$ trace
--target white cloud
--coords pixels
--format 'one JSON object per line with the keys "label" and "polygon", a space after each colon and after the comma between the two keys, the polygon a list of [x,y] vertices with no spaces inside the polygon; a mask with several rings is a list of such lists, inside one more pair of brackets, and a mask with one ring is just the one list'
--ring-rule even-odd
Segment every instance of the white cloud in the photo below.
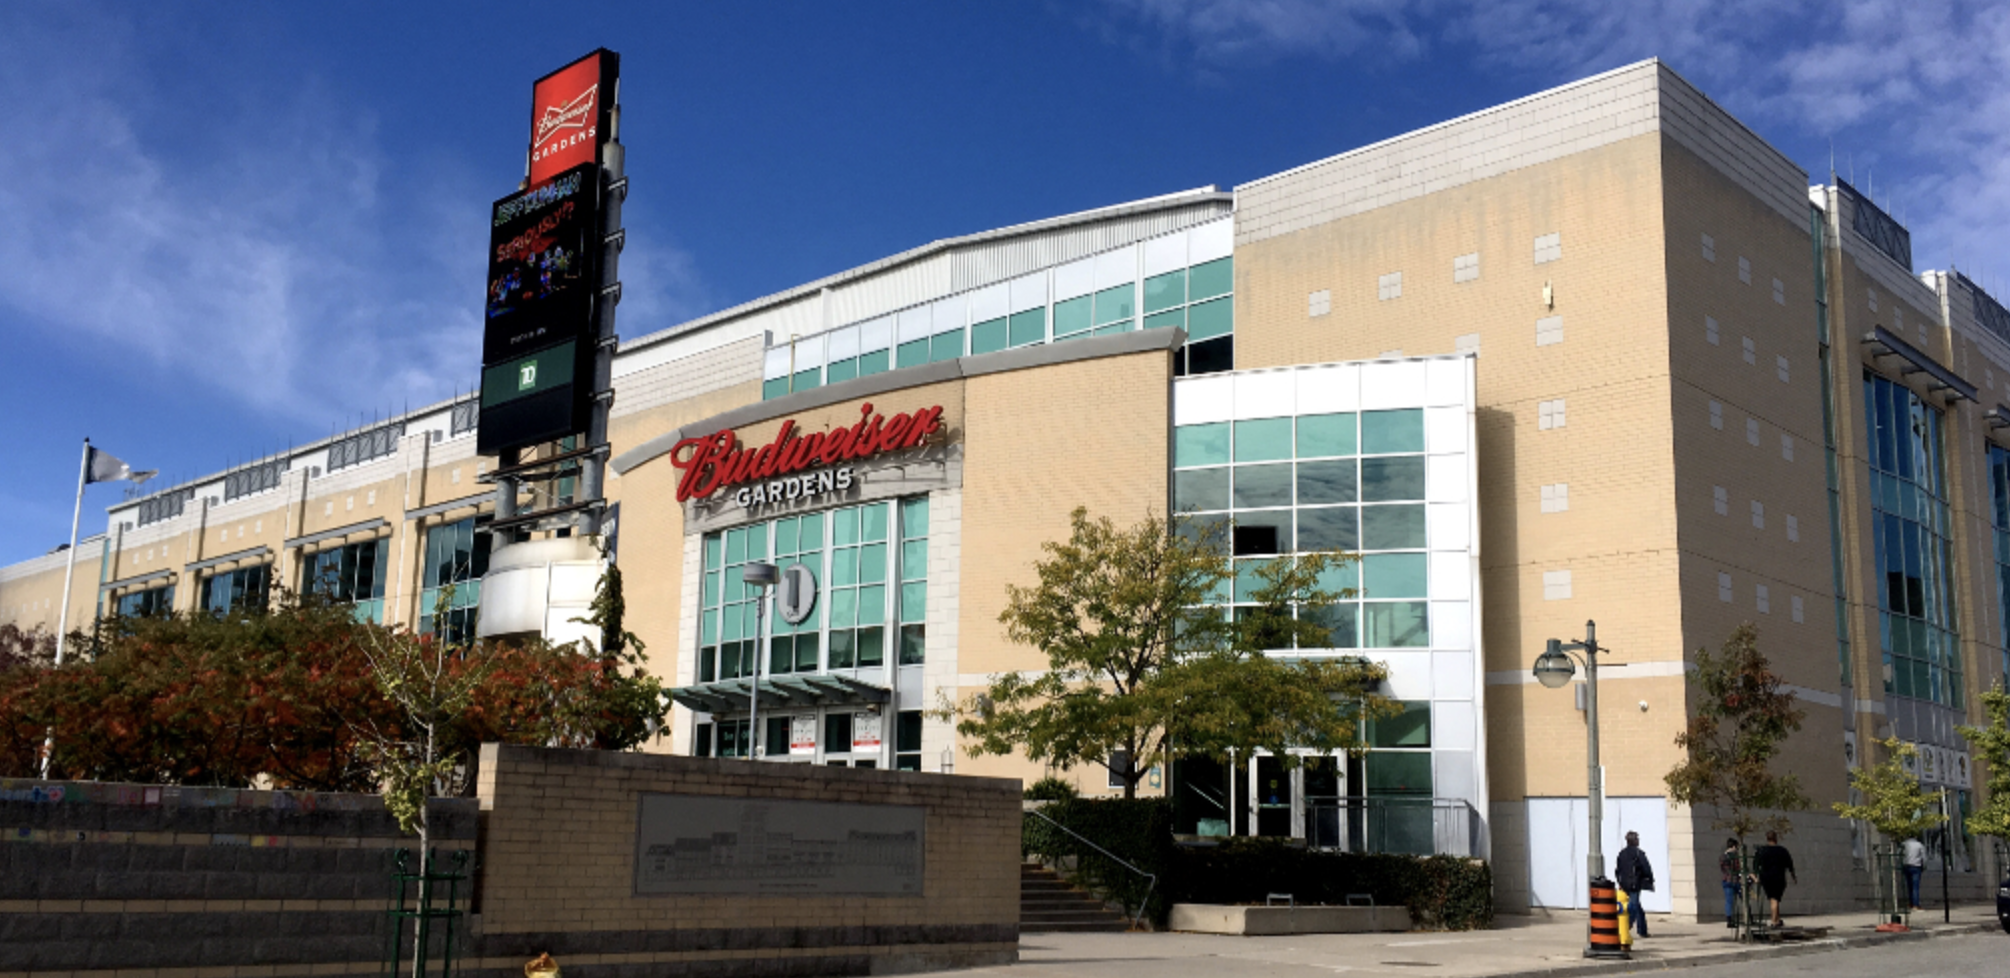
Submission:
{"label": "white cloud", "polygon": [[[486,204],[496,193],[448,175],[454,167],[397,165],[369,109],[310,80],[291,87],[221,92],[198,107],[172,101],[150,75],[141,40],[123,24],[77,13],[67,24],[0,14],[0,90],[8,93],[10,131],[0,148],[0,318],[69,338],[114,365],[215,392],[319,434],[332,422],[433,400],[470,387],[478,373]],[[625,309],[685,316],[704,293],[689,258],[668,241],[629,248]]]}

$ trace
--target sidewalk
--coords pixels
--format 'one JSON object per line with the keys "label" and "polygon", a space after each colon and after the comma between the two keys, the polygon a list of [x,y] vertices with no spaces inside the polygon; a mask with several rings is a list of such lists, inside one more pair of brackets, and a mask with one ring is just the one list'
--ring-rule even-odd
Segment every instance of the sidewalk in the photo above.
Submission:
{"label": "sidewalk", "polygon": [[1825,939],[1781,945],[1738,944],[1721,924],[1653,923],[1654,937],[1635,944],[1632,961],[1592,961],[1581,957],[1587,931],[1584,919],[1502,916],[1493,931],[1354,935],[1326,935],[1246,938],[1196,934],[1100,933],[1041,933],[1021,936],[1021,962],[1016,966],[955,972],[1017,978],[1234,978],[1241,975],[1329,977],[1341,971],[1447,978],[1561,978],[1713,965],[1951,935],[2000,931],[1992,905],[1956,906],[1950,924],[1942,924],[1939,910],[1914,916],[1914,933],[1894,935],[1876,934],[1871,912],[1786,918],[1791,925],[1833,928]]}

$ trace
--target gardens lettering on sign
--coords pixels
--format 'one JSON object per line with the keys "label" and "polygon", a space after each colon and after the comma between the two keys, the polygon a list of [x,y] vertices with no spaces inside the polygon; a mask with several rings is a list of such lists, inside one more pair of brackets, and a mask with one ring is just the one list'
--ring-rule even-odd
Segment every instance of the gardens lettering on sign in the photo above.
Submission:
{"label": "gardens lettering on sign", "polygon": [[[940,405],[888,418],[875,412],[873,403],[864,403],[859,421],[851,426],[799,436],[793,420],[786,420],[772,442],[757,449],[742,445],[731,428],[710,435],[683,439],[671,451],[672,464],[683,471],[676,494],[679,502],[704,499],[724,489],[738,487],[733,500],[743,507],[794,500],[850,489],[855,479],[849,463],[920,446],[928,437],[942,429]],[[805,471],[820,466],[829,467],[820,472]]]}

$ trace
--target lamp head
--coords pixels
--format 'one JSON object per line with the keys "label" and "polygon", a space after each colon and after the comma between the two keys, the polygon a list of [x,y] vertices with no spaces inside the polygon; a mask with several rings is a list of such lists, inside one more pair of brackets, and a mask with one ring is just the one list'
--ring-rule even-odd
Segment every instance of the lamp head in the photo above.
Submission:
{"label": "lamp head", "polygon": [[1561,639],[1550,639],[1546,650],[1535,662],[1533,672],[1540,683],[1547,688],[1559,688],[1571,681],[1575,674],[1575,663],[1561,650]]}
{"label": "lamp head", "polygon": [[767,563],[753,562],[745,565],[742,569],[742,580],[747,584],[760,587],[774,586],[779,581],[779,572],[776,565]]}

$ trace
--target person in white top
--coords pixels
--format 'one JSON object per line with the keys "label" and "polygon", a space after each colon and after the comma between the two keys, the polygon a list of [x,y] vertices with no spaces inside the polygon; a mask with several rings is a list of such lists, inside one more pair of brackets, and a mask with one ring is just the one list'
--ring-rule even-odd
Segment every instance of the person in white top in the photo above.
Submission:
{"label": "person in white top", "polygon": [[1921,910],[1920,901],[1920,889],[1926,858],[1926,847],[1917,837],[1909,837],[1901,843],[1902,864],[1908,885],[1910,910],[1916,912]]}

